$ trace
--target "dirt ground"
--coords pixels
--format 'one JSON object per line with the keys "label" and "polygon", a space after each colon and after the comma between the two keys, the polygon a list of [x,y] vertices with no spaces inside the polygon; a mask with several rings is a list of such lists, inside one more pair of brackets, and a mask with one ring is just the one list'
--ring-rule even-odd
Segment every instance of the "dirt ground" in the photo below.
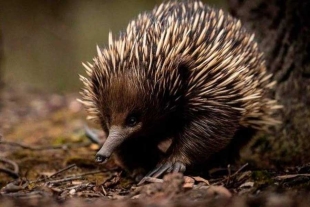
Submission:
{"label": "dirt ground", "polygon": [[141,186],[137,186],[135,181],[124,171],[117,166],[112,159],[104,165],[97,165],[94,161],[94,156],[99,147],[88,140],[85,135],[85,113],[82,106],[76,100],[79,94],[47,94],[23,88],[7,88],[3,91],[0,112],[0,206],[118,206],[242,206],[310,206],[310,165],[294,166],[284,169],[257,169],[245,163],[239,166],[230,166],[209,170],[209,177],[201,177],[193,175],[169,174],[161,179],[153,179]]}

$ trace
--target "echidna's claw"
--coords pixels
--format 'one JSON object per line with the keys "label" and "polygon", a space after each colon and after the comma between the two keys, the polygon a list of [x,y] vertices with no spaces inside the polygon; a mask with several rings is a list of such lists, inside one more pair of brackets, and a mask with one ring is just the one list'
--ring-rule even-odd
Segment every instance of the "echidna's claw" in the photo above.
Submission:
{"label": "echidna's claw", "polygon": [[176,162],[173,167],[173,171],[171,172],[175,173],[180,172],[182,173],[185,172],[186,168],[186,167],[183,163],[179,162]]}
{"label": "echidna's claw", "polygon": [[150,179],[147,179],[151,177],[153,178],[157,178],[164,174],[172,172],[175,173],[179,172],[181,173],[185,172],[186,168],[186,166],[181,162],[176,162],[174,163],[170,162],[166,162],[166,163],[158,165],[155,169],[151,171],[143,178],[141,180],[138,184],[139,185],[143,184],[146,181]]}

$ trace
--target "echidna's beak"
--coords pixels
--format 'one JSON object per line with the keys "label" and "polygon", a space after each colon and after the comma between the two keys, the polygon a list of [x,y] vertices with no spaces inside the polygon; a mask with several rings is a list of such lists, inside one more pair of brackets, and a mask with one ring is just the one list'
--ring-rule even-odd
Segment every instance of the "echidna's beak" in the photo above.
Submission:
{"label": "echidna's beak", "polygon": [[97,153],[96,156],[95,161],[98,163],[102,163],[106,161],[111,155],[116,148],[123,142],[126,137],[122,131],[123,130],[119,127],[117,126],[113,126],[110,128],[109,135],[101,148]]}

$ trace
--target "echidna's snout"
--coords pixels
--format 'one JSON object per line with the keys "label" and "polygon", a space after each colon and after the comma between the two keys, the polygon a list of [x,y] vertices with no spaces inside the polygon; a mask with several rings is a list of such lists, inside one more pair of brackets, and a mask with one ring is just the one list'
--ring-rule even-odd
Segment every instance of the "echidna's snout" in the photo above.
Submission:
{"label": "echidna's snout", "polygon": [[113,126],[110,128],[109,135],[101,148],[97,153],[96,156],[95,161],[98,163],[102,163],[106,161],[111,155],[118,146],[125,140],[127,136],[123,132],[122,128],[117,126]]}

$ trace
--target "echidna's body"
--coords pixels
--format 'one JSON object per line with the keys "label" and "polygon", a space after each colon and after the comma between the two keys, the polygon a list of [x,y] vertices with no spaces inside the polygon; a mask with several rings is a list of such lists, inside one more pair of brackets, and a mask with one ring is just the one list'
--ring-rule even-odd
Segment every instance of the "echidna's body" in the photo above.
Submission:
{"label": "echidna's body", "polygon": [[[156,170],[149,175],[157,176],[167,171],[184,171],[186,167],[205,162],[213,155],[226,147],[234,141],[236,133],[243,129],[262,129],[276,122],[270,117],[277,107],[276,101],[268,99],[266,95],[274,84],[270,80],[271,76],[267,74],[261,54],[258,50],[252,35],[248,34],[241,26],[240,22],[222,12],[208,7],[197,1],[178,2],[174,1],[162,4],[151,12],[139,15],[115,41],[110,34],[108,47],[102,50],[98,50],[98,57],[94,59],[94,63],[86,66],[89,78],[81,78],[85,85],[83,101],[91,117],[99,120],[108,137],[97,155],[98,160],[102,161],[114,152],[119,158],[124,166],[131,170],[140,167],[149,170],[157,165]],[[167,152],[163,153],[158,149],[158,143],[171,138],[172,142]]]}

